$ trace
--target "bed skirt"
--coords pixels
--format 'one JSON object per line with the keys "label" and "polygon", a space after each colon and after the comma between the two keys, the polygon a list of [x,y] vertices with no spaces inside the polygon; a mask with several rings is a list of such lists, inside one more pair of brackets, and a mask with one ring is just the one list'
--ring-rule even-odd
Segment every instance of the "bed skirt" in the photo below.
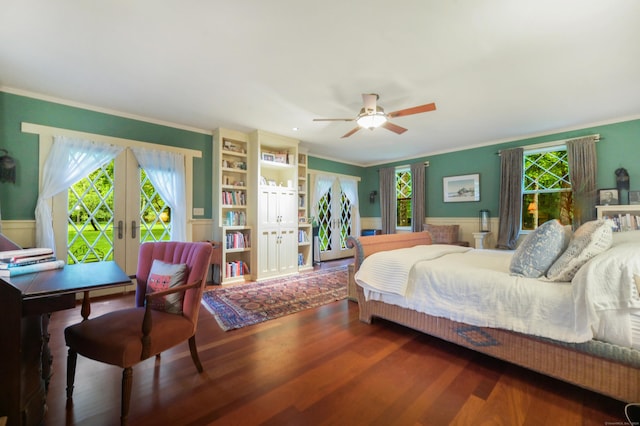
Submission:
{"label": "bed skirt", "polygon": [[595,341],[579,345],[565,344],[500,329],[473,326],[421,313],[410,309],[375,301],[366,301],[361,287],[356,286],[357,299],[359,307],[359,320],[369,324],[374,317],[385,319],[482,353],[620,400],[628,403],[640,401],[640,351]]}

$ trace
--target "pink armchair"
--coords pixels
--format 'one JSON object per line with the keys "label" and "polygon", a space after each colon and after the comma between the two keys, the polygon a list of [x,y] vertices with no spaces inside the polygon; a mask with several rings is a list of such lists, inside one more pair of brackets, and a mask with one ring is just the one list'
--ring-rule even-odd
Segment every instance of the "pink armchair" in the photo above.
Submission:
{"label": "pink armchair", "polygon": [[[197,353],[195,334],[200,304],[210,262],[212,247],[210,243],[198,242],[157,242],[141,244],[136,277],[136,307],[111,312],[95,318],[82,321],[65,329],[65,339],[68,347],[67,374],[67,399],[70,407],[73,392],[77,354],[102,362],[123,367],[121,410],[121,425],[126,423],[129,409],[132,385],[132,366],[180,343],[188,340],[192,360],[200,374],[203,369]],[[156,283],[166,283],[170,276],[152,272],[152,265],[156,268],[154,260],[162,261],[164,265],[170,268],[178,266],[182,269],[182,276],[186,275],[185,283],[157,291]],[[164,298],[178,297],[178,308],[181,293],[183,296],[180,313],[171,313],[164,309]],[[154,292],[149,293],[148,288],[154,287]]]}

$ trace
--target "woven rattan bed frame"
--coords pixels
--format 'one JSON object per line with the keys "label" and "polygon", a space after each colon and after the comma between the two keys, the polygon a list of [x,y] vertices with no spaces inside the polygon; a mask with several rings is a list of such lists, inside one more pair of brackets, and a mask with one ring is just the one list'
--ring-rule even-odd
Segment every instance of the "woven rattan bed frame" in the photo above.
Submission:
{"label": "woven rattan bed frame", "polygon": [[[435,317],[412,310],[376,301],[366,301],[361,288],[353,283],[353,274],[349,274],[350,287],[356,291],[360,320],[369,324],[374,317],[386,319],[456,344],[614,398],[626,402],[640,402],[640,351],[596,341],[588,342],[584,344],[566,344],[499,329],[472,326],[442,318]],[[432,243],[428,232],[420,233],[380,235],[348,239],[348,246],[355,249],[355,266],[352,270],[357,270],[365,257],[379,251]]]}

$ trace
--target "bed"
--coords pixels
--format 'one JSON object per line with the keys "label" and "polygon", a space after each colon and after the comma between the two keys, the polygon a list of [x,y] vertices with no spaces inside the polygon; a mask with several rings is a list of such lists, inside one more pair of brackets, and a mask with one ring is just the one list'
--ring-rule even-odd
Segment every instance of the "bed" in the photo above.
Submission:
{"label": "bed", "polygon": [[[480,250],[432,244],[429,232],[371,236],[349,239],[347,245],[355,249],[354,265],[350,272],[349,285],[358,301],[360,320],[368,324],[376,317],[391,321],[480,352],[629,403],[640,401],[640,231],[636,231],[579,265],[569,265],[575,269],[570,281],[560,274],[553,282],[545,275],[533,278],[514,273],[511,269],[523,251]],[[480,305],[491,304],[490,312],[483,312],[466,300],[480,299]],[[506,293],[508,299],[496,302],[485,293]],[[618,273],[632,279],[607,278]],[[569,253],[572,246],[565,243],[561,250]],[[571,242],[579,232],[564,236]],[[554,258],[559,263],[565,254]],[[552,245],[543,240],[545,249]]]}

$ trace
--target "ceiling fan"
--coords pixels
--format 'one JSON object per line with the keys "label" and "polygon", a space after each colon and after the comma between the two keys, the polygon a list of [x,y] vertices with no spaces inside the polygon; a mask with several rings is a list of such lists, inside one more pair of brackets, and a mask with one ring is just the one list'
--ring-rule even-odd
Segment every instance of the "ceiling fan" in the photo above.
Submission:
{"label": "ceiling fan", "polygon": [[389,122],[390,118],[400,117],[432,111],[436,109],[435,103],[431,103],[404,109],[388,113],[385,113],[383,108],[376,103],[379,98],[379,94],[362,94],[363,102],[363,106],[358,115],[354,118],[329,118],[325,119],[319,118],[312,121],[355,121],[359,125],[341,137],[344,138],[349,137],[362,128],[367,128],[371,130],[378,127],[382,127],[398,134],[404,133],[407,129]]}

